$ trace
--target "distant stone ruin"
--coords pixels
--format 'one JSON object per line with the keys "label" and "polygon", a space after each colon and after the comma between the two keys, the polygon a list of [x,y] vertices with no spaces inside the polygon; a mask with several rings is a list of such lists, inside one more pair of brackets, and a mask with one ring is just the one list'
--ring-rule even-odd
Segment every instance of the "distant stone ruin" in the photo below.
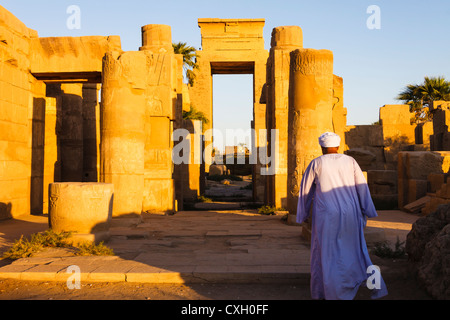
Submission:
{"label": "distant stone ruin", "polygon": [[[198,19],[202,40],[195,85],[190,87],[183,82],[183,56],[173,53],[171,26],[151,24],[142,27],[142,45],[137,51],[123,52],[119,36],[65,37],[42,38],[0,5],[0,219],[14,218],[23,215],[49,213],[49,184],[61,182],[105,183],[114,185],[112,218],[135,218],[146,212],[154,214],[172,213],[182,209],[184,201],[195,199],[204,193],[205,179],[211,160],[207,151],[211,143],[204,135],[205,130],[213,126],[212,74],[252,74],[254,81],[252,152],[268,157],[258,157],[252,168],[253,200],[272,206],[289,210],[291,223],[295,214],[299,183],[309,161],[322,154],[316,139],[322,132],[333,131],[342,137],[341,151],[355,158],[366,173],[372,195],[378,209],[398,209],[425,214],[431,212],[440,204],[449,202],[450,192],[447,181],[450,159],[449,102],[436,102],[433,106],[434,121],[421,124],[412,124],[408,105],[388,105],[380,107],[380,124],[349,127],[346,120],[347,112],[343,98],[344,79],[333,74],[333,55],[332,51],[303,48],[303,33],[299,26],[281,26],[273,29],[270,50],[265,50],[263,37],[264,19]],[[180,142],[172,134],[178,129],[185,129],[190,146],[185,155],[191,160],[206,155],[204,161],[174,164],[173,153]],[[183,119],[182,114],[193,104],[211,121],[203,126],[199,121]],[[260,160],[268,158],[271,164]]]}

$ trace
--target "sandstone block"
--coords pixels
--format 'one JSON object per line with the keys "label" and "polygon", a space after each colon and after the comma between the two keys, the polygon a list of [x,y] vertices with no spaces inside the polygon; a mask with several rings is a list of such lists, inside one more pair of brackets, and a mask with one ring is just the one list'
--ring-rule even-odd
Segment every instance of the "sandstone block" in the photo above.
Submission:
{"label": "sandstone block", "polygon": [[78,235],[82,234],[91,235],[93,234],[97,236],[97,240],[104,240],[108,235],[110,223],[112,217],[113,199],[113,194],[114,188],[112,184],[98,183],[53,183],[49,185],[49,226],[56,232],[73,232]]}
{"label": "sandstone block", "polygon": [[358,163],[362,170],[366,170],[373,169],[376,165],[376,155],[370,151],[362,148],[355,148],[346,151],[346,154],[354,158],[357,162]]}
{"label": "sandstone block", "polygon": [[282,27],[277,27],[273,29],[272,33],[271,42],[271,46],[280,48],[281,47],[303,47],[303,36],[302,29],[297,26],[280,26]]}
{"label": "sandstone block", "polygon": [[426,151],[422,152],[416,151],[418,152],[405,152],[406,158],[404,166],[405,166],[405,178],[410,179],[427,180],[429,174],[433,173],[437,174],[442,173],[448,173],[450,166],[450,152],[428,152]]}
{"label": "sandstone block", "polygon": [[429,121],[424,123],[418,124],[415,130],[416,136],[416,144],[423,144],[429,146],[430,146],[430,136],[433,135],[433,121]]}
{"label": "sandstone block", "polygon": [[398,194],[394,193],[390,193],[392,194],[372,194],[372,199],[375,206],[377,210],[392,210],[398,208]]}
{"label": "sandstone block", "polygon": [[356,126],[347,126],[345,132],[345,139],[349,149],[364,146],[380,147],[384,145],[383,140],[383,127],[380,125],[358,125]]}
{"label": "sandstone block", "polygon": [[409,105],[386,105],[380,108],[380,121],[383,126],[388,125],[410,125],[411,115],[409,109]]}
{"label": "sandstone block", "polygon": [[154,53],[163,52],[169,52],[173,51],[172,42],[171,27],[167,25],[154,24],[150,24],[142,27],[142,46],[139,50],[148,50],[156,52]]}
{"label": "sandstone block", "polygon": [[407,185],[408,190],[407,195],[407,199],[408,203],[411,203],[426,195],[427,193],[427,181],[425,180],[418,180],[410,179],[412,180],[408,180],[408,187]]}
{"label": "sandstone block", "polygon": [[143,203],[143,211],[148,213],[159,214],[165,214],[174,212],[174,180],[170,179],[145,179],[145,183]]}
{"label": "sandstone block", "polygon": [[31,44],[31,56],[30,56],[32,71],[38,77],[67,72],[77,73],[100,73],[102,70],[102,59],[106,52],[113,51],[121,51],[120,37],[116,36],[85,36],[83,37],[44,37],[32,39]]}
{"label": "sandstone block", "polygon": [[226,165],[211,165],[209,168],[209,174],[210,176],[215,175],[223,175],[227,173],[227,169]]}
{"label": "sandstone block", "polygon": [[428,192],[432,193],[436,193],[441,187],[445,182],[445,174],[439,174],[430,173],[427,178],[428,182]]}
{"label": "sandstone block", "polygon": [[396,187],[397,185],[397,171],[395,170],[369,170],[368,173],[368,180],[369,184],[387,185],[392,187]]}
{"label": "sandstone block", "polygon": [[435,134],[445,132],[447,132],[450,124],[450,110],[446,109],[438,109],[434,111],[433,116],[433,130]]}

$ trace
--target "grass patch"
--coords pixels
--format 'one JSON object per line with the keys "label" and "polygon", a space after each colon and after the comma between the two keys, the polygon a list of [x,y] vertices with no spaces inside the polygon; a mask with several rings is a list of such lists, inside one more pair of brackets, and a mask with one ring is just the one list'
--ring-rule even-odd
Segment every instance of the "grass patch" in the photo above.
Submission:
{"label": "grass patch", "polygon": [[202,195],[201,195],[199,196],[198,196],[196,201],[198,202],[209,203],[213,202],[212,199],[209,198]]}
{"label": "grass patch", "polygon": [[406,255],[406,251],[404,245],[405,242],[400,242],[399,238],[397,236],[397,240],[395,244],[394,249],[391,248],[388,241],[380,242],[374,244],[374,247],[371,252],[381,258],[401,258],[405,256]]}
{"label": "grass patch", "polygon": [[19,240],[16,240],[11,248],[3,254],[2,258],[14,260],[22,258],[32,257],[35,254],[48,248],[72,248],[76,249],[75,255],[114,255],[112,249],[105,247],[102,241],[99,245],[91,244],[83,244],[75,246],[69,240],[73,232],[65,232],[57,233],[50,229],[46,231],[34,234],[28,239],[22,236]]}
{"label": "grass patch", "polygon": [[258,209],[258,213],[260,214],[267,215],[274,215],[279,211],[286,211],[286,209],[282,208],[278,208],[274,206],[272,206],[264,205]]}
{"label": "grass patch", "polygon": [[276,207],[272,206],[264,205],[258,209],[258,213],[264,215],[274,215],[276,210],[277,210]]}
{"label": "grass patch", "polygon": [[93,243],[88,243],[90,242],[83,243],[78,246],[78,250],[75,255],[82,256],[88,256],[92,255],[101,256],[113,256],[114,254],[113,250],[110,248],[104,245],[103,241],[97,245]]}

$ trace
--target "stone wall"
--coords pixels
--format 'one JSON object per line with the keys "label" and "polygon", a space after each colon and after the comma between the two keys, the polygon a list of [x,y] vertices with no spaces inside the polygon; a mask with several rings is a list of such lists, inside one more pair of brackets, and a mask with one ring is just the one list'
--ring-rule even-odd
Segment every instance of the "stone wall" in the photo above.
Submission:
{"label": "stone wall", "polygon": [[[173,53],[170,26],[150,25],[142,27],[143,42],[139,52],[122,53],[119,36],[109,36],[40,38],[36,32],[28,28],[4,8],[0,6],[0,92],[0,219],[23,215],[47,213],[48,205],[48,185],[53,182],[113,182],[115,187],[114,215],[139,214],[143,211],[170,212],[174,210],[174,186],[171,137],[174,126],[180,126],[183,97],[187,97],[187,91],[182,82],[182,57]],[[102,88],[102,109],[98,98]]]}
{"label": "stone wall", "polygon": [[399,152],[417,149],[427,149],[421,144],[416,144],[416,135],[422,134],[422,130],[417,134],[416,125],[411,124],[411,119],[412,115],[409,111],[409,105],[386,105],[380,108],[379,115],[379,123],[372,125],[347,126],[345,131],[346,143],[346,148],[345,153],[355,158],[363,171],[367,172],[367,179],[373,200],[377,209],[394,209],[398,207],[398,190],[399,186],[397,169]]}
{"label": "stone wall", "polygon": [[432,108],[433,120],[433,132],[430,138],[431,150],[450,150],[450,134],[449,130],[450,120],[450,102],[440,101],[435,101]]}
{"label": "stone wall", "polygon": [[450,166],[450,152],[445,152],[437,151],[433,152],[429,151],[417,151],[413,152],[400,152],[398,155],[398,196],[399,194],[398,204],[399,208],[403,208],[406,205],[427,195],[427,192],[430,191],[428,179],[431,174],[437,174],[448,173]]}
{"label": "stone wall", "polygon": [[359,125],[357,126],[347,126],[345,133],[346,144],[344,146],[344,152],[350,156],[354,157],[363,171],[374,170],[385,170],[385,162],[383,146],[382,131],[382,126],[378,125]]}
{"label": "stone wall", "polygon": [[45,103],[45,86],[42,82],[38,81],[29,73],[30,65],[30,42],[37,37],[37,32],[28,28],[8,11],[0,6],[0,219],[15,217],[30,213],[30,210],[38,210],[42,205],[43,191],[39,186],[43,180],[43,159]]}

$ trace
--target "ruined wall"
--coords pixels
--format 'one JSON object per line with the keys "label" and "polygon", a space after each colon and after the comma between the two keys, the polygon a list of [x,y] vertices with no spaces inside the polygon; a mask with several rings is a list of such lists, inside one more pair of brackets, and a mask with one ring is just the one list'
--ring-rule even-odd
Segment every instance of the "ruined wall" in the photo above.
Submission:
{"label": "ruined wall", "polygon": [[[445,181],[445,174],[449,173],[450,165],[450,152],[446,151],[415,151],[411,152],[399,152],[398,157],[398,207],[403,210],[405,206],[414,202],[430,193],[437,193],[441,188]],[[442,181],[437,181],[437,179]]]}
{"label": "ruined wall", "polygon": [[19,216],[25,214],[37,214],[46,213],[48,208],[48,184],[57,181],[97,181],[99,166],[99,111],[98,92],[102,69],[102,58],[106,50],[120,47],[120,37],[85,37],[39,38],[37,32],[30,29],[4,8],[0,6],[0,104],[0,217],[5,218]]}
{"label": "ruined wall", "polygon": [[379,109],[379,124],[369,125],[347,126],[345,131],[346,143],[347,147],[346,154],[355,158],[362,170],[366,172],[370,191],[375,205],[377,209],[396,209],[398,204],[397,158],[399,152],[420,149],[422,145],[416,145],[416,125],[412,125],[410,121],[412,116],[407,105],[385,105]]}
{"label": "ruined wall", "polygon": [[433,133],[429,136],[430,140],[431,150],[442,151],[446,151],[450,150],[450,134],[449,130],[450,122],[450,102],[440,101],[435,101],[432,108],[433,120]]}
{"label": "ruined wall", "polygon": [[387,169],[396,168],[397,158],[398,152],[407,150],[405,146],[415,145],[415,125],[411,125],[411,114],[409,110],[409,105],[386,105],[380,108],[380,124],[382,127],[384,154]]}
{"label": "ruined wall", "polygon": [[[37,37],[37,33],[28,28],[8,11],[0,6],[0,219],[19,216],[30,213],[30,208],[42,207],[42,202],[38,206],[37,201],[43,198],[42,188],[38,186],[43,180],[43,158],[45,102],[45,85],[37,80],[29,73],[30,65],[30,42]],[[39,193],[35,194],[36,189]]]}
{"label": "ruined wall", "polygon": [[[39,38],[36,32],[28,28],[4,8],[0,6],[0,104],[0,218],[8,218],[31,213],[46,213],[48,206],[48,185],[53,182],[113,182],[116,188],[115,203],[115,216],[139,214],[143,211],[167,212],[174,210],[174,188],[171,135],[174,126],[180,126],[183,104],[182,97],[187,95],[182,83],[182,57],[173,53],[170,30],[169,26],[151,25],[143,27],[143,44],[139,52],[123,53],[120,47],[120,37],[114,36]],[[103,80],[102,109],[98,98]]]}
{"label": "ruined wall", "polygon": [[[347,126],[345,134],[347,147],[346,153],[355,158],[363,170],[367,172],[368,182],[374,203],[378,209],[404,209],[410,212],[418,212],[432,200],[435,203],[445,203],[444,198],[437,196],[437,192],[445,181],[443,175],[447,173],[445,165],[447,157],[446,153],[439,151],[450,150],[445,144],[448,134],[448,115],[447,102],[434,102],[433,120],[418,124],[411,124],[412,113],[409,113],[409,105],[386,105],[380,108],[380,120],[378,125]],[[430,198],[420,199],[431,194]]]}

